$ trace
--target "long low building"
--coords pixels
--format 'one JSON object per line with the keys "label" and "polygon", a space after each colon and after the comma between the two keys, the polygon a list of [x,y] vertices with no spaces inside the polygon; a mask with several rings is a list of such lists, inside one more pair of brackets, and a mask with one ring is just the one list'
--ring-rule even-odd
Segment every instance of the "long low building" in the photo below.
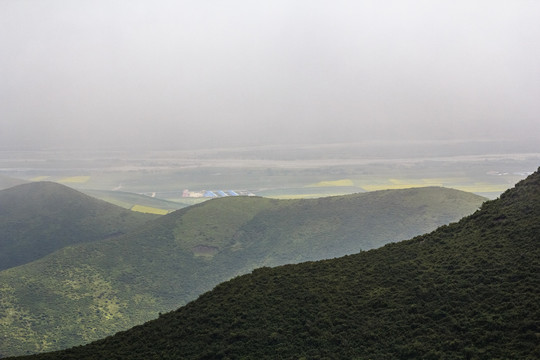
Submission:
{"label": "long low building", "polygon": [[185,189],[182,194],[182,197],[199,198],[199,197],[214,198],[218,197],[237,196],[256,196],[252,192],[245,190],[213,190],[191,191]]}

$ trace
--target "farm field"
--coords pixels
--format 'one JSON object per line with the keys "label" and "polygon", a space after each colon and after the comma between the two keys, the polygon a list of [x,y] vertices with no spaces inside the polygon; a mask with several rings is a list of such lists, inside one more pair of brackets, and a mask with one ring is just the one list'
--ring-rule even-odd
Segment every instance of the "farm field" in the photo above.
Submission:
{"label": "farm field", "polygon": [[161,215],[165,215],[169,212],[167,210],[148,206],[140,205],[135,205],[130,209],[133,211],[139,212],[146,213]]}
{"label": "farm field", "polygon": [[191,151],[28,151],[24,152],[0,151],[0,176],[31,181],[52,181],[64,184],[126,208],[147,211],[146,207],[152,208],[154,212],[164,213],[207,200],[203,197],[184,197],[186,191],[195,193],[224,190],[243,191],[259,196],[283,199],[311,198],[379,190],[431,186],[442,186],[475,193],[492,199],[536,169],[540,163],[540,151],[535,151],[535,143],[515,153],[489,153],[471,146],[467,154],[462,144],[441,146],[434,144],[410,146],[406,148],[364,146],[360,144],[314,146],[234,148]]}

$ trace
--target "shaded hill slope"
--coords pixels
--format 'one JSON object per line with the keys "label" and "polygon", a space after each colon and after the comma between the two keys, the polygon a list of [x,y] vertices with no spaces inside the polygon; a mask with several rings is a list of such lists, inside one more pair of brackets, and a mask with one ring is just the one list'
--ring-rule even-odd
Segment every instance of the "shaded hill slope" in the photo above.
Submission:
{"label": "shaded hill slope", "polygon": [[0,175],[0,190],[6,189],[14,186],[19,185],[26,183],[27,183],[27,181],[20,179],[9,177],[4,175]]}
{"label": "shaded hill slope", "polygon": [[425,188],[385,191],[310,200],[277,200],[249,197],[232,197],[213,200],[166,215],[127,235],[109,240],[69,247],[36,262],[0,273],[0,315],[0,338],[4,338],[0,350],[4,354],[21,354],[63,348],[92,341],[157,317],[158,313],[173,310],[219,283],[263,265],[270,266],[336,256],[371,248],[432,230],[441,224],[456,220],[478,208],[484,199],[475,195],[445,188]]}
{"label": "shaded hill slope", "polygon": [[476,210],[485,199],[473,194],[440,187],[421,188],[400,190],[389,190],[308,200],[283,200],[284,205],[272,210],[260,212],[236,234],[236,239],[240,242],[250,243],[250,247],[245,249],[247,253],[260,256],[265,259],[264,265],[272,266],[303,261],[337,257],[379,247],[391,241],[398,241],[433,230],[441,225],[456,221]]}
{"label": "shaded hill slope", "polygon": [[156,216],[134,213],[100,200],[90,197],[63,185],[51,182],[36,182],[19,185],[0,191],[0,270],[31,262],[68,245],[98,240],[127,232]]}
{"label": "shaded hill slope", "polygon": [[441,227],[432,233],[370,251],[337,259],[271,268],[262,268],[224,283],[185,306],[158,319],[89,345],[55,353],[38,355],[30,359],[240,359],[356,358],[361,359],[536,359],[540,357],[540,249],[540,173],[536,172],[494,201],[486,202],[479,211],[457,223]]}

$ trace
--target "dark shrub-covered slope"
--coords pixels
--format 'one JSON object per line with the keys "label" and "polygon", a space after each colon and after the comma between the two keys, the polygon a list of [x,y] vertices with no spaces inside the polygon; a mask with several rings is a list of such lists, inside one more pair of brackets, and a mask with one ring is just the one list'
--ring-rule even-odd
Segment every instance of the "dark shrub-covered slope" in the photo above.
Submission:
{"label": "dark shrub-covered slope", "polygon": [[540,359],[540,174],[536,172],[496,200],[485,203],[479,211],[457,223],[442,227],[432,233],[381,248],[337,259],[271,268],[262,268],[224,283],[174,312],[163,315],[158,319],[83,347],[37,356],[31,359],[274,359],[390,359]]}

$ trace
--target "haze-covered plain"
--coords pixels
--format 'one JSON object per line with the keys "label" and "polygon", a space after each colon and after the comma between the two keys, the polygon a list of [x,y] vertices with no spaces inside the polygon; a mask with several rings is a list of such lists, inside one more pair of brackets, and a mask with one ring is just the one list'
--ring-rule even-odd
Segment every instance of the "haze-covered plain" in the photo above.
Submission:
{"label": "haze-covered plain", "polygon": [[[487,142],[422,142],[424,143],[335,144],[303,146],[268,146],[212,149],[193,151],[71,151],[52,150],[42,151],[0,151],[0,189],[12,186],[15,181],[55,181],[126,208],[143,210],[145,206],[159,213],[164,213],[206,200],[212,197],[201,196],[208,190],[216,194],[220,191],[277,198],[312,198],[387,189],[398,189],[429,186],[444,186],[494,198],[533,171],[540,161],[540,152],[536,151],[537,143]],[[487,154],[486,147],[499,150]]]}

